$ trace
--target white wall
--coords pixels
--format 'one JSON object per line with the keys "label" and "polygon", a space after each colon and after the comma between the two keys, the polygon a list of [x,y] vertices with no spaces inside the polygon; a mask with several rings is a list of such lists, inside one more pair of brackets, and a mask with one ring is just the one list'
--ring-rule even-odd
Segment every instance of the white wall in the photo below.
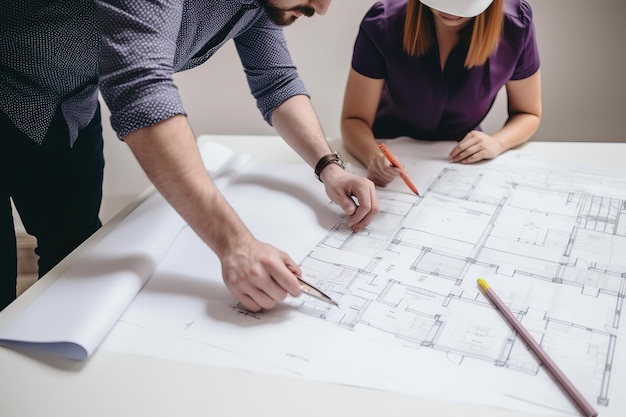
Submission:
{"label": "white wall", "polygon": [[[626,23],[626,0],[529,0],[534,12],[542,66],[544,118],[541,126],[533,140],[581,141],[625,141],[626,98],[626,84],[623,78],[626,61]],[[334,0],[327,15],[299,21],[285,30],[294,60],[310,93],[323,127],[328,137],[339,137],[339,120],[343,91],[349,67],[353,42],[361,19],[374,0]],[[273,130],[263,121],[250,94],[232,42],[201,67],[176,75],[191,125],[196,134],[274,134]],[[136,194],[148,185],[147,180],[125,145],[116,139],[108,126],[108,116],[105,108],[105,155],[107,162],[105,174],[105,196]],[[484,124],[485,131],[495,130],[505,120],[506,104],[502,94]]]}

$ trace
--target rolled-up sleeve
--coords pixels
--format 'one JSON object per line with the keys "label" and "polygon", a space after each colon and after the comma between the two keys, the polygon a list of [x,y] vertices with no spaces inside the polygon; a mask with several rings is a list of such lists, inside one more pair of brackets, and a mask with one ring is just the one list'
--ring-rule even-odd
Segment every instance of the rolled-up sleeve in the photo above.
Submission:
{"label": "rolled-up sleeve", "polygon": [[186,114],[177,88],[173,80],[176,43],[180,27],[183,6],[183,2],[178,0],[145,1],[139,0],[96,0],[99,30],[101,34],[100,69],[99,85],[104,99],[111,112],[111,124],[120,139],[138,129],[153,125],[178,114]]}
{"label": "rolled-up sleeve", "polygon": [[271,113],[286,100],[296,95],[309,95],[292,61],[282,29],[274,24],[264,15],[261,19],[257,20],[254,25],[235,38],[235,44],[247,78],[251,93],[256,100],[257,105],[267,123],[271,125]]}

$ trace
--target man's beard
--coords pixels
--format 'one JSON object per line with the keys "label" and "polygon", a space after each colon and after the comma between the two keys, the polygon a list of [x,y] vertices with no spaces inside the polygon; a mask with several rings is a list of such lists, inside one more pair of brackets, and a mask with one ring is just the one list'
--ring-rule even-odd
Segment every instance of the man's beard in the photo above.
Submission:
{"label": "man's beard", "polygon": [[[286,11],[273,5],[271,0],[259,0],[259,2],[265,10],[271,20],[276,24],[280,26],[288,26],[297,20],[297,17],[292,15],[287,16]],[[315,10],[309,6],[300,6],[288,11],[296,11],[302,13],[304,16],[309,17],[313,16],[315,14]]]}

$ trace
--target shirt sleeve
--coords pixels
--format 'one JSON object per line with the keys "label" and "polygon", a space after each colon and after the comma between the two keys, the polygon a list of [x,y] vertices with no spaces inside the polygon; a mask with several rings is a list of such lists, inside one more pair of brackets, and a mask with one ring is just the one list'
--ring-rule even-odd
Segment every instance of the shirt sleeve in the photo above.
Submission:
{"label": "shirt sleeve", "polygon": [[256,100],[257,106],[266,122],[271,125],[271,113],[286,100],[296,95],[309,95],[299,75],[290,55],[285,37],[282,28],[276,25],[263,12],[263,16],[248,29],[234,39],[237,51],[241,60],[251,93]]}
{"label": "shirt sleeve", "polygon": [[370,9],[364,17],[362,21],[354,44],[352,60],[352,69],[361,74],[370,78],[381,79],[386,78],[387,71],[385,59],[378,44],[376,43],[375,39],[385,39],[384,33],[377,35],[376,33],[384,30],[384,6],[381,2],[377,2]]}
{"label": "shirt sleeve", "polygon": [[523,32],[523,36],[521,44],[521,53],[513,74],[510,80],[519,80],[527,78],[533,75],[540,68],[540,60],[534,24],[532,18],[532,11],[531,6],[525,1],[521,1],[519,12],[520,20],[520,25],[524,28]]}
{"label": "shirt sleeve", "polygon": [[120,139],[134,131],[154,124],[179,114],[185,114],[181,99],[173,80],[176,46],[182,15],[183,2],[178,0],[96,0],[100,37],[100,74],[99,85],[104,99],[111,112],[111,124]]}

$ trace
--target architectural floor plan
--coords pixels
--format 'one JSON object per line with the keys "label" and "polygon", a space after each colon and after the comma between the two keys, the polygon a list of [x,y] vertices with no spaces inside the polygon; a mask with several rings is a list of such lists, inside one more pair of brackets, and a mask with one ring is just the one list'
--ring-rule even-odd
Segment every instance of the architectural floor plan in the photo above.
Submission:
{"label": "architectural floor plan", "polygon": [[610,403],[609,389],[626,286],[626,182],[573,172],[559,172],[546,167],[512,164],[469,169],[444,169],[419,199],[407,194],[381,192],[381,214],[366,231],[354,234],[342,223],[338,223],[303,260],[304,278],[320,285],[324,291],[350,307],[337,311],[306,299],[302,305],[348,331],[366,327],[388,334],[405,348],[433,349],[460,363],[470,358],[520,373],[537,375],[540,366],[527,352],[526,347],[492,310],[490,303],[481,295],[475,281],[482,276],[494,287],[549,354],[569,373],[584,390],[599,406]]}
{"label": "architectural floor plan", "polygon": [[444,164],[419,197],[393,188],[379,190],[381,212],[366,229],[353,234],[341,213],[329,206],[322,191],[310,191],[301,179],[310,174],[308,166],[275,167],[249,166],[224,190],[226,196],[255,235],[299,257],[304,280],[317,285],[339,303],[339,308],[305,296],[291,299],[271,311],[254,315],[240,308],[222,284],[218,260],[187,227],[181,231],[154,273],[104,343],[104,348],[129,350],[196,361],[413,394],[563,415],[576,415],[576,410],[485,297],[475,281],[484,278],[603,417],[625,415],[626,405],[615,394],[626,387],[626,333],[620,320],[626,289],[626,176],[527,160],[520,153],[485,164],[470,166]]}

